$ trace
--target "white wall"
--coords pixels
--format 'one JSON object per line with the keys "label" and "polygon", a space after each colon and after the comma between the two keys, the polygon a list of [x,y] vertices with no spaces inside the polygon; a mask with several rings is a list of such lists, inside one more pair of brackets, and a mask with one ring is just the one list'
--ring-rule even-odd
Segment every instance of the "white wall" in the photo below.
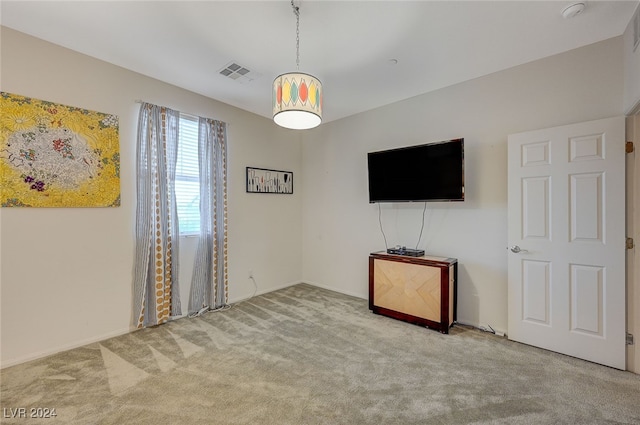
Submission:
{"label": "white wall", "polygon": [[[458,137],[465,137],[467,200],[463,203],[429,203],[425,230],[420,247],[431,254],[457,257],[460,262],[458,319],[463,322],[506,330],[506,139],[510,133],[612,116],[623,113],[623,41],[622,36],[324,125],[305,133],[281,130],[266,119],[2,27],[0,90],[118,115],[120,123],[122,207],[106,209],[2,209],[0,216],[1,356],[2,367],[131,330],[131,278],[133,266],[135,201],[135,131],[138,108],[136,98],[229,122],[229,276],[231,301],[247,298],[255,291],[247,273],[253,269],[260,294],[301,280],[363,298],[368,298],[368,253],[385,248],[378,226],[378,206],[367,204],[366,152]],[[382,219],[389,245],[415,245],[422,220],[422,204],[383,204]],[[244,166],[282,169],[294,171],[294,196],[245,194]],[[192,240],[184,240],[181,268],[183,303],[187,303]]]}
{"label": "white wall", "polygon": [[[1,262],[1,363],[3,367],[72,347],[127,332],[131,329],[131,295],[134,248],[135,192],[135,136],[139,106],[134,100],[140,99],[190,113],[222,120],[229,123],[229,189],[228,216],[230,301],[248,298],[255,290],[247,276],[252,268],[261,293],[299,282],[301,274],[301,194],[297,185],[293,195],[258,195],[245,193],[245,165],[293,171],[296,178],[301,174],[301,148],[298,133],[280,129],[269,120],[6,28],[1,28],[1,91],[119,115],[120,137],[122,206],[118,208],[54,209],[34,208],[3,208],[0,216]],[[192,240],[182,241],[181,269],[183,305],[187,305],[194,244]]]}
{"label": "white wall", "polygon": [[[636,21],[632,18],[623,36],[624,40],[624,113],[629,114],[634,113],[634,108],[640,106],[640,45],[634,50],[634,31],[633,26]],[[636,13],[632,16],[636,17],[640,9],[640,5],[636,9]]]}
{"label": "white wall", "polygon": [[[483,326],[490,325],[501,332],[507,329],[507,135],[512,133],[613,116],[622,114],[623,75],[622,38],[619,37],[453,86],[321,126],[318,131],[305,135],[303,153],[304,192],[303,199],[303,281],[368,299],[368,253],[385,248],[378,222],[378,204],[368,204],[366,152],[462,137],[465,137],[466,200],[462,203],[429,203],[421,246],[428,254],[459,258],[458,318],[460,322]],[[421,226],[423,204],[382,204],[382,221],[389,245],[415,246]]]}

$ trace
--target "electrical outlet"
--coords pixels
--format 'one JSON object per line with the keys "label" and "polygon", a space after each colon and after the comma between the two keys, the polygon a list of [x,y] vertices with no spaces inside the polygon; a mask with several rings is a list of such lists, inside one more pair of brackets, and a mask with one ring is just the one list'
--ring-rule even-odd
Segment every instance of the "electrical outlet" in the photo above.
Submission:
{"label": "electrical outlet", "polygon": [[249,269],[248,276],[249,279],[252,279],[253,277],[253,270],[251,269]]}

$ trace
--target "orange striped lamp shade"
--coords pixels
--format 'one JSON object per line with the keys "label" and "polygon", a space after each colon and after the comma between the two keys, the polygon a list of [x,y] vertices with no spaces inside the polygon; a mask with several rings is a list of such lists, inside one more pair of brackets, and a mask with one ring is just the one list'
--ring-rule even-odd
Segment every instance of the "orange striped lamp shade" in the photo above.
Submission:
{"label": "orange striped lamp shade", "polygon": [[318,126],[322,120],[322,83],[315,77],[308,74],[295,72],[283,74],[275,78],[273,85],[273,118],[275,123],[283,127],[291,129],[309,129]]}

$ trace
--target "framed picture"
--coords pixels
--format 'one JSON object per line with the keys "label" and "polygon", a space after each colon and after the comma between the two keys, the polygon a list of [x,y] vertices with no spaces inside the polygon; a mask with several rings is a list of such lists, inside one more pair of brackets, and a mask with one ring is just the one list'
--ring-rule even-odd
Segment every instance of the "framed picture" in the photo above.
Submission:
{"label": "framed picture", "polygon": [[0,206],[8,207],[120,207],[120,175],[119,124],[118,117],[114,115],[51,102],[0,91]]}
{"label": "framed picture", "polygon": [[248,167],[246,167],[246,193],[263,193],[286,194],[293,194],[293,173],[289,171],[276,170]]}

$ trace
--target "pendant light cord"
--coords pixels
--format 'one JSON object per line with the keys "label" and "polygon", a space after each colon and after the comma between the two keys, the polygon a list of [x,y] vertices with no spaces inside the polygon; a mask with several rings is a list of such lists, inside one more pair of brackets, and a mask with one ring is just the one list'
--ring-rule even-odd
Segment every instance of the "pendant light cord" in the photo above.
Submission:
{"label": "pendant light cord", "polygon": [[296,68],[298,72],[299,70],[299,23],[300,17],[299,6],[295,6],[294,2],[295,1],[291,0],[291,5],[293,9],[293,11],[296,16]]}

